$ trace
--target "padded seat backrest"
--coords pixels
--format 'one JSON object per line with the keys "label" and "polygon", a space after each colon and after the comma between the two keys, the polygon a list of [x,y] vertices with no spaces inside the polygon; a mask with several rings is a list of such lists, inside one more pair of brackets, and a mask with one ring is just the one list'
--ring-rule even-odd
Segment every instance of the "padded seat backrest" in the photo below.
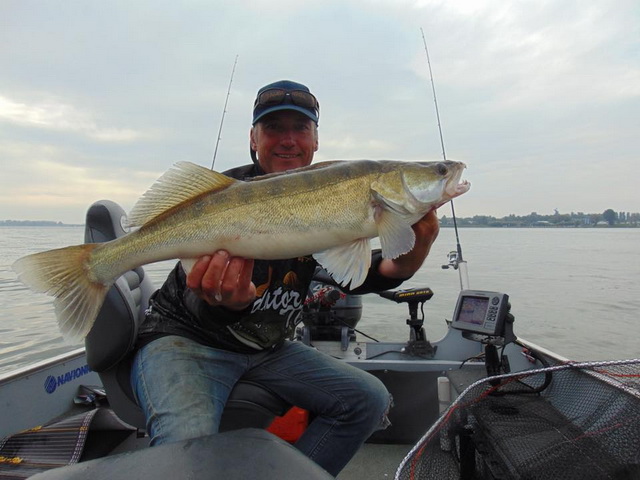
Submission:
{"label": "padded seat backrest", "polygon": [[[107,393],[110,404],[118,416],[135,427],[144,429],[144,419],[141,411],[135,402],[129,379],[130,367],[130,356],[137,336],[138,326],[143,319],[151,294],[156,290],[141,266],[122,275],[110,289],[93,327],[85,339],[87,362],[90,368],[99,373]],[[117,203],[107,200],[101,200],[91,205],[86,216],[85,243],[101,243],[121,237],[127,233],[123,226],[127,216],[124,211]]]}
{"label": "padded seat backrest", "polygon": [[[143,320],[150,296],[155,289],[150,279],[146,278],[143,267],[139,267],[126,273],[118,279],[109,291],[95,323],[85,341],[88,365],[95,371],[101,372],[109,369],[124,359],[133,347],[136,338],[139,323]],[[126,234],[123,225],[127,215],[120,206],[110,200],[103,200],[95,203],[90,207],[87,213],[85,231],[85,243],[98,243],[113,240]]]}

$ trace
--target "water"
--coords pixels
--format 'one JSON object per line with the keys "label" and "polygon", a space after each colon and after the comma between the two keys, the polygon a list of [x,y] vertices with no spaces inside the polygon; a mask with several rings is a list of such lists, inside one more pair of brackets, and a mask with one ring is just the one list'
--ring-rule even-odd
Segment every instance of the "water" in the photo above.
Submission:
{"label": "water", "polygon": [[[501,291],[509,294],[516,321],[515,332],[519,336],[574,360],[598,360],[640,357],[640,229],[467,229],[460,230],[464,257],[468,261],[470,286],[475,289]],[[14,260],[26,254],[83,242],[83,227],[1,227],[0,235],[0,374],[70,350],[79,346],[66,344],[58,334],[51,298],[33,293],[19,282],[10,267]],[[436,295],[425,304],[426,328],[429,339],[438,340],[445,332],[445,319],[450,319],[460,286],[457,271],[441,269],[447,253],[455,247],[454,231],[443,229],[425,264],[414,278],[405,283],[406,287],[431,287]],[[407,307],[368,294],[364,299],[364,314],[357,328],[380,340],[408,340]],[[148,273],[158,286],[175,263],[169,261],[147,266]]]}

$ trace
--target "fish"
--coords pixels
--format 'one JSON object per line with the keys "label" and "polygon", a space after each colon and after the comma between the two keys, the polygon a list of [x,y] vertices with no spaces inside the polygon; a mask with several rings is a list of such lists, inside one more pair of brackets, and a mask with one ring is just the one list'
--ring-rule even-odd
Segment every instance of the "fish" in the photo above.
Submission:
{"label": "fish", "polygon": [[80,341],[89,333],[110,287],[121,275],[139,266],[173,258],[180,259],[187,273],[199,257],[223,249],[233,256],[266,260],[293,258],[311,255],[340,285],[355,288],[363,283],[371,263],[370,239],[379,237],[383,258],[395,258],[410,251],[415,244],[415,234],[411,226],[430,211],[469,190],[469,182],[460,180],[466,164],[453,161],[425,162],[408,162],[385,160],[352,160],[323,162],[292,170],[241,181],[190,162],[178,162],[165,172],[135,204],[128,217],[129,233],[112,241],[71,246],[28,255],[17,260],[12,266],[21,281],[33,290],[52,296],[59,328],[65,340]]}

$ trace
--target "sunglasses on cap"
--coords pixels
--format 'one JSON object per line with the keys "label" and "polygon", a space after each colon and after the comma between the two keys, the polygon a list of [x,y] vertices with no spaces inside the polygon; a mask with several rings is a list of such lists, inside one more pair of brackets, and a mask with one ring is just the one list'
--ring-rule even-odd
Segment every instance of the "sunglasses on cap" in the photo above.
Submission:
{"label": "sunglasses on cap", "polygon": [[261,106],[266,107],[288,103],[317,112],[319,111],[319,103],[314,95],[303,90],[288,90],[277,88],[276,88],[263,91],[258,95],[254,104],[254,109]]}

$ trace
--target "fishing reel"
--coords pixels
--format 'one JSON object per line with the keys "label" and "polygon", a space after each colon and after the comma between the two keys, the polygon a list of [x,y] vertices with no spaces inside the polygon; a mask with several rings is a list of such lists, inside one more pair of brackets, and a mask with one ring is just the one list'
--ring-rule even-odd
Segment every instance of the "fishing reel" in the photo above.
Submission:
{"label": "fishing reel", "polygon": [[448,263],[441,266],[442,269],[445,270],[451,268],[455,269],[456,271],[459,267],[460,261],[459,256],[457,251],[453,250],[454,251],[450,251],[447,255],[447,259]]}

